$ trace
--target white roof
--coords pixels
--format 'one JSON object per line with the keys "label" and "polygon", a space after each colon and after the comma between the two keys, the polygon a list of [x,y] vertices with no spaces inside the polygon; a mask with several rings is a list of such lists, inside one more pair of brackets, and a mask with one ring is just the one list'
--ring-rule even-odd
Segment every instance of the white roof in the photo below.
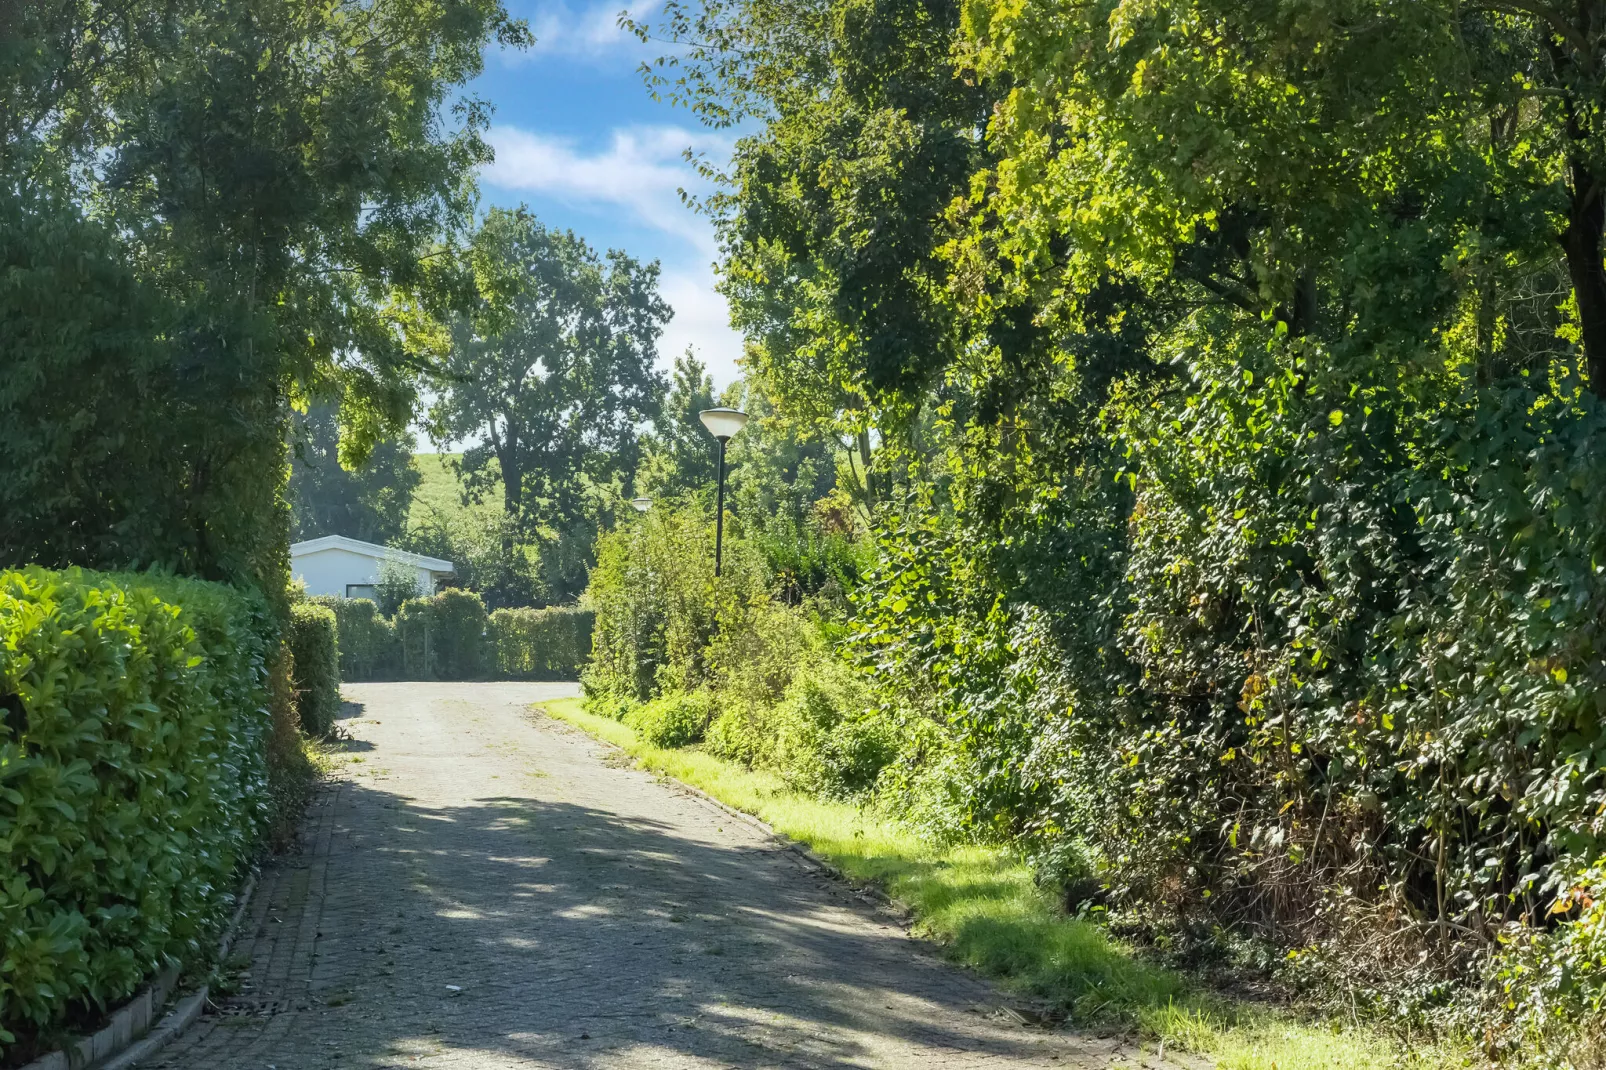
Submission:
{"label": "white roof", "polygon": [[452,562],[337,535],[331,535],[291,544],[291,559],[327,549],[342,549],[380,560],[394,560],[438,573],[450,573],[454,571]]}

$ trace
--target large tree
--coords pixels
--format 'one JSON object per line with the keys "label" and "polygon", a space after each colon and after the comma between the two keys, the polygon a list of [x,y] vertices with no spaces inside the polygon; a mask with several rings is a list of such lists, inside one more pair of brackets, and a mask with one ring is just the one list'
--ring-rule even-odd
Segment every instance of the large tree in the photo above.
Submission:
{"label": "large tree", "polygon": [[333,405],[322,404],[293,419],[292,464],[289,488],[292,510],[291,540],[299,541],[334,534],[382,544],[393,544],[406,534],[411,499],[422,477],[411,461],[415,441],[411,432],[377,443],[363,462],[349,469],[341,463],[339,413]]}
{"label": "large tree", "polygon": [[441,318],[465,294],[441,245],[471,219],[474,169],[488,159],[485,106],[461,90],[479,71],[489,39],[517,45],[528,36],[496,0],[333,0],[329,3],[73,0],[68,3],[9,5],[0,14],[0,260],[15,284],[4,287],[6,376],[0,407],[12,475],[0,491],[0,556],[59,564],[148,564],[282,588],[287,571],[286,434],[292,400],[338,398],[349,425],[343,440],[349,463],[407,422],[418,368],[431,360]]}
{"label": "large tree", "polygon": [[712,485],[716,477],[716,453],[714,441],[700,422],[700,411],[716,406],[713,385],[704,364],[689,350],[676,359],[667,397],[651,434],[645,438],[643,460],[637,475],[637,489],[645,494],[660,495],[696,492]]}
{"label": "large tree", "polygon": [[457,465],[467,493],[477,496],[500,488],[506,513],[526,539],[560,543],[596,511],[595,490],[631,478],[640,457],[639,429],[658,416],[666,383],[655,368],[658,338],[672,311],[657,294],[659,267],[611,250],[603,259],[574,233],[549,230],[523,209],[492,209],[473,238],[470,255],[481,297],[473,314],[458,320],[430,414],[430,432],[440,443],[467,442]]}
{"label": "large tree", "polygon": [[991,101],[977,85],[956,80],[951,56],[960,24],[960,4],[919,0],[832,0],[803,4],[772,0],[720,0],[692,5],[671,0],[659,25],[636,27],[644,37],[662,35],[683,46],[648,74],[656,89],[692,107],[706,123],[719,127],[762,124],[738,140],[724,191],[709,201],[725,247],[722,284],[734,321],[749,337],[748,361],[784,403],[790,417],[851,434],[867,471],[875,443],[906,442],[923,400],[956,355],[959,337],[953,307],[943,299],[948,269],[941,252],[951,235],[944,214],[980,165],[986,147],[978,136]]}

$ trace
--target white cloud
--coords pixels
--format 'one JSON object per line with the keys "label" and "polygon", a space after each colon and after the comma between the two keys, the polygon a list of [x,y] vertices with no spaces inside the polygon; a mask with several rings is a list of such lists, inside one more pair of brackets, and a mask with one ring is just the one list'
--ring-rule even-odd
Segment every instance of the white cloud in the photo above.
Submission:
{"label": "white cloud", "polygon": [[660,292],[675,313],[659,342],[660,365],[667,369],[690,346],[707,366],[717,388],[723,388],[740,375],[736,362],[742,351],[741,335],[730,327],[726,301],[714,288],[714,277],[711,267],[700,272],[693,270],[666,270],[661,278]]}
{"label": "white cloud", "polygon": [[508,190],[542,194],[570,204],[624,207],[641,223],[692,241],[710,258],[715,252],[714,236],[708,221],[681,202],[680,191],[684,189],[696,196],[707,192],[707,184],[681,156],[689,148],[720,161],[728,159],[732,144],[725,138],[672,126],[627,127],[614,130],[608,148],[587,155],[570,140],[521,130],[510,126],[494,126],[487,136],[497,155],[483,176],[489,184]]}
{"label": "white cloud", "polygon": [[730,158],[731,142],[727,138],[673,126],[641,126],[615,129],[605,147],[589,154],[570,140],[499,125],[488,133],[497,157],[483,174],[484,182],[504,190],[544,196],[574,207],[624,211],[638,223],[679,239],[685,254],[666,257],[659,290],[675,312],[660,341],[661,362],[665,368],[690,345],[708,366],[717,386],[723,387],[737,377],[742,338],[729,325],[726,300],[715,291],[712,264],[718,250],[710,221],[681,202],[680,190],[703,194],[709,186],[682,157],[688,147],[722,164]]}
{"label": "white cloud", "polygon": [[618,25],[620,17],[629,7],[618,0],[602,0],[592,4],[548,3],[526,19],[536,40],[530,48],[520,51],[504,51],[502,60],[512,67],[534,59],[555,57],[574,60],[612,63],[622,58],[628,61],[646,59],[666,51],[662,43],[643,43],[635,34]]}

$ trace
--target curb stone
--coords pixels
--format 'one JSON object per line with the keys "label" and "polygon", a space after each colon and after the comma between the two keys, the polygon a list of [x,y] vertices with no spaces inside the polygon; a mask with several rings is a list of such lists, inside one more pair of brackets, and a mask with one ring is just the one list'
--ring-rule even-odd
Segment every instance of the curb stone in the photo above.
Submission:
{"label": "curb stone", "polygon": [[[179,976],[180,968],[174,964],[165,969],[153,983],[111,1014],[107,1025],[91,1035],[27,1064],[22,1070],[130,1070],[176,1037],[198,1017],[207,1000],[209,987],[203,984],[197,991],[181,999],[176,1006],[152,1026],[154,1017],[165,1005]],[[252,872],[239,894],[237,906],[219,944],[219,960],[226,959],[244,915],[256,888],[257,876]]]}

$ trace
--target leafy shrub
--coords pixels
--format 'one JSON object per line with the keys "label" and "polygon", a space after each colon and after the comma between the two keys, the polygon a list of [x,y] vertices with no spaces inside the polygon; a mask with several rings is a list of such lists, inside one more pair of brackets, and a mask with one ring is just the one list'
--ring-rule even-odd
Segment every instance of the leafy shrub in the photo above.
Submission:
{"label": "leafy shrub", "polygon": [[899,744],[891,724],[868,710],[869,698],[862,683],[850,669],[835,659],[824,658],[797,675],[771,716],[769,754],[760,749],[760,760],[767,759],[788,782],[803,790],[826,796],[842,796],[865,793],[873,789],[881,772],[896,756]]}
{"label": "leafy shrub", "polygon": [[726,530],[724,574],[716,584],[713,574],[713,519],[710,511],[697,503],[665,503],[598,539],[598,560],[582,604],[596,613],[592,657],[582,677],[589,695],[612,694],[642,702],[669,690],[694,690],[711,682],[710,644],[716,632],[736,634],[749,626],[752,612],[768,600],[768,583],[761,558],[733,524]]}
{"label": "leafy shrub", "polygon": [[379,610],[384,616],[393,617],[404,602],[421,597],[422,593],[417,569],[399,559],[388,557],[380,564],[375,590]]}
{"label": "leafy shrub", "polygon": [[[1566,1058],[1574,1045],[1606,1042],[1601,1030],[1606,1023],[1606,863],[1598,863],[1572,879],[1552,906],[1552,919],[1561,922],[1549,931],[1511,927],[1506,934],[1509,950],[1492,960],[1491,997],[1497,1006],[1492,1016],[1507,1020],[1506,1031],[1516,1034],[1520,1044],[1551,1056],[1550,1065],[1576,1065]],[[1580,1023],[1595,1028],[1595,1036],[1578,1036]],[[1598,1065],[1598,1061],[1580,1061],[1582,1065]]]}
{"label": "leafy shrub", "polygon": [[489,634],[494,652],[496,676],[505,679],[576,679],[589,656],[594,615],[590,610],[573,607],[551,607],[543,609],[497,609],[489,617]]}
{"label": "leafy shrub", "polygon": [[674,692],[635,708],[624,717],[625,723],[654,746],[669,748],[684,747],[701,741],[709,725],[713,712],[713,699],[706,691],[693,692]]}
{"label": "leafy shrub", "polygon": [[367,599],[350,599],[333,596],[319,596],[308,601],[328,609],[335,615],[340,678],[347,681],[367,681],[399,679],[401,672],[401,647],[394,623],[379,614],[375,603]]}
{"label": "leafy shrub", "polygon": [[0,1045],[51,1028],[76,1008],[114,1004],[165,963],[191,954],[217,927],[229,908],[225,891],[254,852],[271,816],[264,754],[270,730],[267,666],[279,643],[271,614],[262,598],[216,584],[154,576],[26,569],[0,573],[0,954]]}
{"label": "leafy shrub", "polygon": [[750,766],[756,765],[764,742],[759,725],[755,724],[744,705],[729,705],[722,708],[707,730],[705,738],[705,749],[719,757]]}
{"label": "leafy shrub", "polygon": [[454,589],[441,592],[433,597],[416,599],[403,603],[396,616],[396,629],[401,642],[403,679],[468,680],[485,678],[490,660],[486,636],[488,618],[478,594]]}
{"label": "leafy shrub", "polygon": [[337,640],[337,621],[334,613],[323,605],[303,604],[292,605],[286,638],[292,659],[292,677],[300,726],[308,735],[321,736],[328,732],[339,714],[341,681]]}

